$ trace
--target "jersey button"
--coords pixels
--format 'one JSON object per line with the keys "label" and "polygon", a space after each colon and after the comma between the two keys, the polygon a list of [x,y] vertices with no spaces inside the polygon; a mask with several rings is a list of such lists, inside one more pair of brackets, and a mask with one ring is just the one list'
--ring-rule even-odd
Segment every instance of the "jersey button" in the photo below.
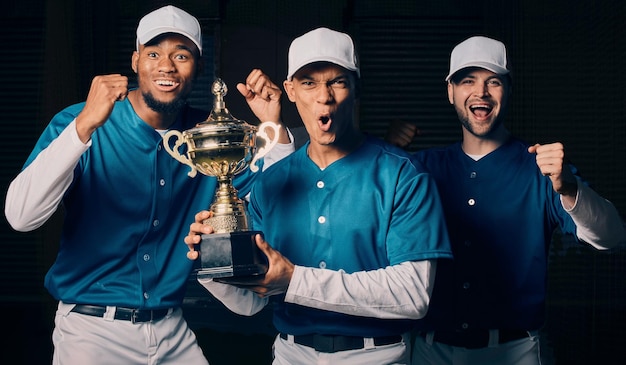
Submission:
{"label": "jersey button", "polygon": [[325,185],[323,181],[318,181],[316,185],[317,187],[321,189],[324,188]]}
{"label": "jersey button", "polygon": [[325,261],[320,261],[319,266],[321,269],[325,269],[326,267],[327,266]]}
{"label": "jersey button", "polygon": [[323,224],[326,222],[326,218],[324,216],[320,216],[319,218],[318,216],[318,223]]}
{"label": "jersey button", "polygon": [[473,206],[474,206],[476,202],[474,202],[476,201],[472,198],[468,200],[468,205]]}

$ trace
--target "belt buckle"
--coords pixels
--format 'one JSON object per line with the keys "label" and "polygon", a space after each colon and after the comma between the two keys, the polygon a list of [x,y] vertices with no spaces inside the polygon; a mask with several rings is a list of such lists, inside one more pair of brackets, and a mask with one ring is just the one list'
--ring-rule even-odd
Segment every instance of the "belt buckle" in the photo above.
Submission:
{"label": "belt buckle", "polygon": [[138,310],[136,309],[132,309],[132,310],[130,318],[132,324],[135,324],[137,322],[138,316]]}

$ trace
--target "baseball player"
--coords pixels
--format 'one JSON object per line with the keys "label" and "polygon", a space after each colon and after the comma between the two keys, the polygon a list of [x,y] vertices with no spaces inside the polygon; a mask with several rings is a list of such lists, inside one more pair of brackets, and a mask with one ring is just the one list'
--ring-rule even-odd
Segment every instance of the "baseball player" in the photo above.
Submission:
{"label": "baseball player", "polygon": [[[247,279],[201,280],[202,284],[229,308],[239,314],[252,315],[272,301],[274,305],[274,324],[279,332],[274,344],[274,364],[408,364],[410,343],[407,333],[415,321],[427,312],[434,279],[435,266],[451,257],[438,194],[431,178],[400,149],[360,132],[354,115],[359,71],[354,44],[347,34],[320,27],[295,39],[290,46],[288,74],[283,86],[290,101],[294,102],[310,138],[308,142],[294,153],[267,169],[252,191],[249,206],[254,228],[264,232],[264,238],[257,236],[257,244],[269,259],[267,275]],[[213,228],[200,224],[209,212],[199,212],[185,241],[190,246],[199,242],[199,233],[210,234]]]}
{"label": "baseball player", "polygon": [[[12,181],[6,196],[5,214],[12,227],[20,232],[38,229],[62,204],[65,214],[58,255],[45,278],[45,286],[52,296],[59,301],[55,319],[53,364],[173,364],[208,364],[182,314],[181,306],[193,264],[186,256],[188,250],[180,242],[186,234],[194,212],[207,207],[217,188],[216,178],[203,176],[192,179],[187,176],[187,167],[169,156],[163,147],[162,134],[172,129],[188,130],[208,117],[209,112],[190,107],[186,102],[199,72],[202,52],[201,26],[196,18],[179,8],[166,5],[141,18],[137,28],[137,49],[132,55],[132,69],[137,74],[138,88],[129,90],[127,77],[119,74],[98,76],[94,78],[86,101],[66,108],[55,115],[40,137],[19,175]],[[281,95],[265,90],[264,80],[253,76],[248,84],[241,86],[246,98],[259,119],[278,121],[279,109],[272,109]],[[243,174],[235,178],[235,185],[244,196],[255,174]],[[289,142],[283,127],[279,142]],[[289,145],[274,150],[288,153]]]}

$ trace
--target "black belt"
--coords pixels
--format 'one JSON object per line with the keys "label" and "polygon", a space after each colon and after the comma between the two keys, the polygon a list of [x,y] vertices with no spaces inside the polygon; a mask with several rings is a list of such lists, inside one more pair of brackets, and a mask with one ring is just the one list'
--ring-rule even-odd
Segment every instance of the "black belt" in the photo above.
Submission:
{"label": "black belt", "polygon": [[[470,349],[475,349],[488,347],[490,335],[489,334],[489,330],[468,330],[466,331],[434,331],[433,341],[457,347],[462,347]],[[530,337],[529,332],[522,330],[505,330],[498,330],[498,343],[502,344],[516,340]],[[420,335],[425,338],[428,332],[422,331]]]}
{"label": "black belt", "polygon": [[[312,335],[306,335],[294,336],[294,342],[298,344],[313,348],[317,351],[327,353],[332,353],[342,351],[360,349],[364,348],[365,345],[363,337],[350,336],[339,336],[314,334]],[[402,337],[399,335],[392,336],[374,337],[374,345],[380,346],[398,343],[402,341]],[[280,337],[286,341],[288,337],[287,334],[280,333]]]}
{"label": "black belt", "polygon": [[[169,309],[146,310],[140,309],[135,309],[119,307],[116,307],[114,319],[119,320],[127,320],[133,323],[154,321],[155,322],[165,317],[168,313]],[[70,312],[99,317],[104,317],[106,310],[106,306],[86,305],[77,304]]]}

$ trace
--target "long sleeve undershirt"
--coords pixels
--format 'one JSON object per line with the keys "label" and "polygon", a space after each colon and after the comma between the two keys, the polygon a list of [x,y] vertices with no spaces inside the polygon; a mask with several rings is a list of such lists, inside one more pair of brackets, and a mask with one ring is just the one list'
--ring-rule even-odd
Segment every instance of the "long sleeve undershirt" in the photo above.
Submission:
{"label": "long sleeve undershirt", "polygon": [[[613,204],[602,197],[585,184],[578,183],[576,201],[572,207],[563,206],[566,211],[572,218],[576,226],[576,236],[581,240],[589,244],[597,249],[609,249],[617,245],[626,241],[626,232],[623,222]],[[563,205],[563,199],[561,201]]]}
{"label": "long sleeve undershirt", "polygon": [[56,210],[65,192],[73,180],[73,171],[81,156],[91,145],[91,140],[84,144],[78,137],[74,120],[63,130],[59,136],[50,143],[10,184],[7,192],[5,208],[5,214],[8,221],[15,230],[25,232],[38,228],[50,218]]}
{"label": "long sleeve undershirt", "polygon": [[[436,261],[425,260],[407,262],[377,270],[356,272],[349,275],[342,271],[296,266],[284,300],[290,303],[352,315],[388,319],[420,319],[426,314],[435,276]],[[232,311],[241,315],[252,315],[258,312],[268,303],[268,299],[258,297],[254,292],[227,284],[216,282],[210,279],[199,279],[199,282],[227,307]]]}

